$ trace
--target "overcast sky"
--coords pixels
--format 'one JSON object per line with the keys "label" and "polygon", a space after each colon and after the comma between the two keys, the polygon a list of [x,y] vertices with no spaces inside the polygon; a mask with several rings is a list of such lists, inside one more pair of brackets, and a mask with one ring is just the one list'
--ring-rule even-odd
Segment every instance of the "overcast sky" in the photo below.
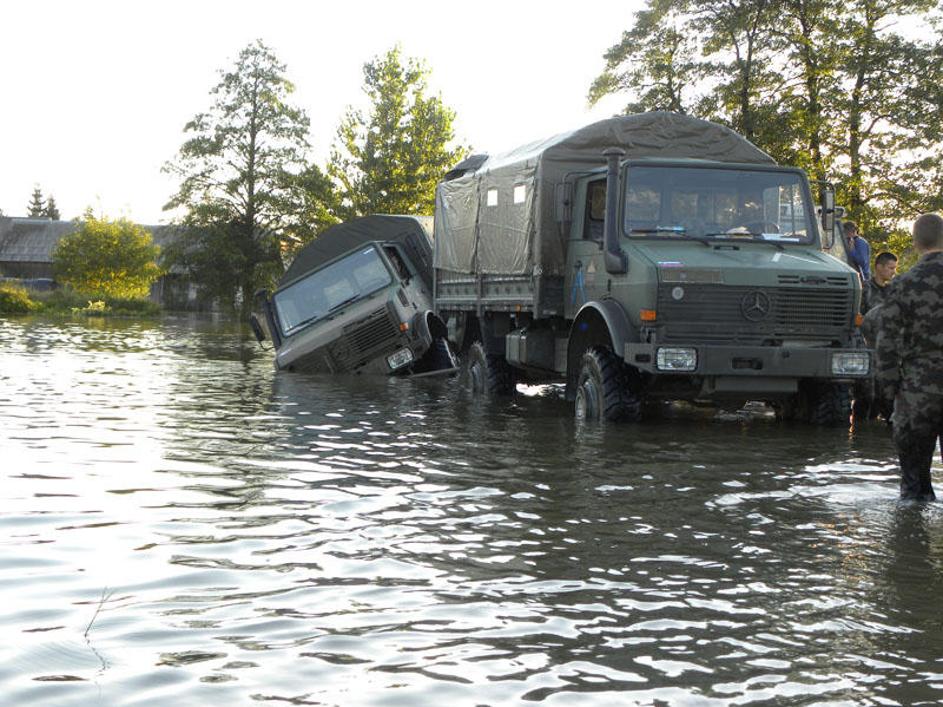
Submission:
{"label": "overcast sky", "polygon": [[591,110],[585,100],[590,83],[604,68],[603,54],[630,25],[641,0],[596,0],[586,4],[554,1],[476,0],[465,3],[417,0],[352,0],[320,3],[270,0],[266,3],[164,0],[159,3],[30,0],[0,4],[0,208],[8,216],[24,216],[34,185],[55,197],[64,219],[75,218],[88,205],[107,214],[153,224],[167,220],[161,208],[176,186],[160,169],[182,144],[185,121],[210,105],[209,91],[218,81],[218,69],[231,66],[240,49],[258,37],[287,65],[288,76],[296,84],[295,102],[310,114],[313,157],[323,167],[345,106],[362,101],[362,65],[399,42],[406,55],[425,59],[432,71],[430,85],[457,113],[457,137],[478,150],[495,153],[609,116],[628,102],[625,97],[605,101]]}

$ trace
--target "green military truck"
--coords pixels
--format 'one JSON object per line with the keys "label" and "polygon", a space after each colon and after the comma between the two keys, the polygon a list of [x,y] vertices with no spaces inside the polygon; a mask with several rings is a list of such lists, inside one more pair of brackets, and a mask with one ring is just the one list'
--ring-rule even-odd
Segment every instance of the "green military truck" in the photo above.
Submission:
{"label": "green military truck", "polygon": [[393,215],[371,215],[330,227],[298,253],[273,293],[257,292],[253,327],[260,342],[267,338],[274,342],[276,368],[311,373],[368,373],[385,375],[424,374],[455,368],[448,346],[445,325],[432,310],[432,225],[431,218]]}
{"label": "green military truck", "polygon": [[821,250],[834,240],[834,194],[823,186],[817,211],[806,175],[799,169],[779,166],[764,152],[724,126],[676,114],[657,112],[609,119],[499,156],[474,155],[452,169],[437,189],[434,244],[435,306],[464,362],[465,379],[472,390],[484,393],[510,393],[518,382],[564,381],[578,418],[639,421],[652,400],[684,400],[736,406],[748,401],[767,401],[783,416],[823,424],[848,423],[850,382],[870,375],[871,353],[864,348],[857,330],[861,284],[852,269]]}

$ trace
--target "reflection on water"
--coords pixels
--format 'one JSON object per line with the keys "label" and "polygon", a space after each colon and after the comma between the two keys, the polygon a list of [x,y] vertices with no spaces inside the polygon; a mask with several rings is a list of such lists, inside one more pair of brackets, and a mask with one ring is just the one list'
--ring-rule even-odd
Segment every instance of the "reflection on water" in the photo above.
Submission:
{"label": "reflection on water", "polygon": [[3,428],[0,497],[0,691],[7,705],[153,705],[275,703],[345,705],[496,704],[766,703],[908,704],[943,700],[943,511],[897,505],[896,469],[888,434],[879,424],[850,432],[781,425],[762,413],[723,417],[701,410],[674,411],[653,424],[604,428],[578,426],[552,389],[496,405],[472,400],[444,381],[315,378],[273,373],[271,356],[223,325],[185,320],[146,324],[111,321],[57,324],[0,320],[0,424]]}

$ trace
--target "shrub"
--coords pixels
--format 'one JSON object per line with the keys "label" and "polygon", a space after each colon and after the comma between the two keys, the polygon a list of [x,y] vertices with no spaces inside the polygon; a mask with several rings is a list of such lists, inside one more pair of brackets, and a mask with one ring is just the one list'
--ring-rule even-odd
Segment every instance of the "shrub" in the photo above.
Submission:
{"label": "shrub", "polygon": [[37,309],[39,305],[31,299],[26,289],[18,285],[4,283],[0,285],[0,314],[27,314]]}

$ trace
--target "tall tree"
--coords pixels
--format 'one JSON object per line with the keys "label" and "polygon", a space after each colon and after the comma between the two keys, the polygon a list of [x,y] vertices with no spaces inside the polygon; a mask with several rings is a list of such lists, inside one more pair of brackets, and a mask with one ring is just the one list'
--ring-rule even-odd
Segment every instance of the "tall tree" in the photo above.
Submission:
{"label": "tall tree", "polygon": [[41,218],[45,217],[45,205],[40,187],[37,184],[34,188],[30,202],[27,208],[27,213],[30,218]]}
{"label": "tall tree", "polygon": [[[221,80],[211,91],[212,103],[207,111],[196,115],[183,129],[188,136],[175,159],[165,166],[165,171],[180,178],[180,187],[164,209],[183,208],[182,224],[193,234],[188,244],[172,250],[168,257],[193,270],[194,277],[211,280],[216,294],[234,305],[241,299],[243,316],[248,314],[255,289],[270,284],[282,268],[280,243],[302,199],[296,176],[307,168],[306,157],[309,120],[304,111],[288,103],[295,86],[285,77],[286,66],[259,40],[242,49],[232,69],[221,71]],[[213,267],[219,266],[212,275],[205,270]],[[182,251],[191,249],[187,258]]]}
{"label": "tall tree", "polygon": [[60,220],[61,216],[54,198],[51,194],[46,201],[44,209],[44,216],[52,220]]}
{"label": "tall tree", "polygon": [[449,168],[463,156],[466,150],[461,147],[453,147],[455,114],[439,97],[427,95],[428,68],[421,62],[410,57],[404,61],[398,46],[364,65],[364,90],[371,106],[366,113],[349,108],[340,125],[327,172],[339,184],[342,200],[339,211],[345,217],[374,213],[431,214],[434,206],[435,186]]}

